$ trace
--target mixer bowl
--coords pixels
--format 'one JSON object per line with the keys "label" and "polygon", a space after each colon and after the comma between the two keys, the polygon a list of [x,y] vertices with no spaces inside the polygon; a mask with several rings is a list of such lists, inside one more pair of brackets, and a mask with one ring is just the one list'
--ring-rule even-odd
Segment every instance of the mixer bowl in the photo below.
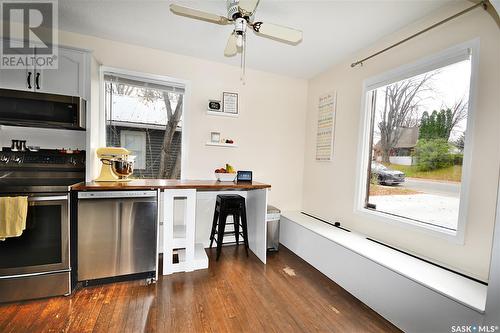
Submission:
{"label": "mixer bowl", "polygon": [[130,160],[125,160],[120,159],[116,160],[113,160],[112,164],[113,170],[119,176],[124,178],[130,176],[133,172],[133,170],[134,162]]}

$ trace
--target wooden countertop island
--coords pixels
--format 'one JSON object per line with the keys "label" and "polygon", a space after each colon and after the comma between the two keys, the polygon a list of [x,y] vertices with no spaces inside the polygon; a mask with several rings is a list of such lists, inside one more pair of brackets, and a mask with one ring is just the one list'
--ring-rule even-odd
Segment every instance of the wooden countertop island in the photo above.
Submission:
{"label": "wooden countertop island", "polygon": [[[164,261],[163,274],[199,269],[208,267],[208,258],[204,249],[209,245],[216,199],[219,194],[229,191],[245,197],[249,248],[262,262],[266,264],[267,244],[267,213],[268,191],[272,185],[256,182],[222,182],[214,180],[186,180],[164,179],[135,179],[125,182],[81,182],[70,187],[72,191],[78,192],[78,200],[122,200],[119,192],[138,191],[163,191],[157,198],[158,206],[163,213],[158,215],[158,253],[168,253],[167,257],[170,261]],[[183,219],[185,232],[179,234],[173,223],[175,219],[175,201],[180,198],[185,200]],[[171,262],[173,250],[179,248],[185,249],[185,258],[178,263]]]}
{"label": "wooden countertop island", "polygon": [[256,182],[221,182],[213,180],[183,180],[161,179],[138,179],[125,182],[91,182],[79,183],[71,186],[71,190],[78,191],[112,190],[139,190],[174,189],[195,189],[201,191],[240,190],[253,190],[270,188],[272,185]]}
{"label": "wooden countertop island", "polygon": [[[186,248],[186,258],[182,263],[164,262],[163,269],[163,274],[203,268],[209,264],[204,248],[208,247],[213,218],[213,213],[217,196],[226,191],[237,193],[245,197],[248,226],[248,247],[262,262],[266,264],[267,244],[267,213],[268,191],[272,185],[256,182],[222,182],[214,180],[186,180],[164,179],[134,179],[126,182],[81,182],[70,187],[72,191],[78,192],[78,200],[100,200],[110,198],[121,198],[117,192],[136,191],[164,191],[158,198],[158,204],[163,212],[158,218],[158,235],[158,245],[159,253],[172,253],[174,248]],[[184,209],[184,222],[185,228],[184,237],[181,245],[178,236],[174,237],[177,229],[174,228],[175,200],[181,198],[186,201]],[[91,192],[101,192],[102,196],[96,195],[92,197],[86,195],[95,195]],[[106,192],[116,192],[111,194]],[[171,259],[171,255],[166,256]]]}

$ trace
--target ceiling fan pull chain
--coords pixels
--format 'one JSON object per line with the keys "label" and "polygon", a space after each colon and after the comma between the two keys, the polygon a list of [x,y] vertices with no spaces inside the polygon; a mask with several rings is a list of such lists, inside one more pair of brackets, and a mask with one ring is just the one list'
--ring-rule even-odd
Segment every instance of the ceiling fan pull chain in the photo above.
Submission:
{"label": "ceiling fan pull chain", "polygon": [[240,55],[240,80],[243,84],[244,83],[244,46]]}
{"label": "ceiling fan pull chain", "polygon": [[243,48],[244,59],[243,70],[244,80],[246,77],[246,56],[247,46],[246,33],[244,36],[244,50]]}
{"label": "ceiling fan pull chain", "polygon": [[247,47],[246,43],[246,34],[244,34],[243,37],[243,45],[241,55],[241,75],[240,79],[243,85],[245,85],[246,67],[246,51]]}

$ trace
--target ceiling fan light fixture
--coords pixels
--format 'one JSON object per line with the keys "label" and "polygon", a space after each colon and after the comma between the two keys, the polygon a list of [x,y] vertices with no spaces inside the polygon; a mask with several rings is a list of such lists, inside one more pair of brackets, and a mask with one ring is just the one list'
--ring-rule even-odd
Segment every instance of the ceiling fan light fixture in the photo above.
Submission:
{"label": "ceiling fan light fixture", "polygon": [[227,7],[227,17],[222,16],[175,4],[170,5],[171,11],[175,14],[222,25],[234,25],[234,28],[230,35],[223,54],[227,57],[232,57],[240,53],[241,57],[242,80],[244,83],[246,61],[247,35],[247,28],[249,25],[256,35],[267,37],[279,41],[291,44],[296,45],[302,41],[302,31],[284,26],[268,23],[264,23],[261,21],[254,21],[256,11],[259,4],[260,0],[226,0]]}

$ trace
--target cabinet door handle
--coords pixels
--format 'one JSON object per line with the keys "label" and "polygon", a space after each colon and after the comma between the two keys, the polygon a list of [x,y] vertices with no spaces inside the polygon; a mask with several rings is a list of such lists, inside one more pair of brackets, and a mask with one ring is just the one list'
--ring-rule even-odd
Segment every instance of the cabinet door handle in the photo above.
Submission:
{"label": "cabinet door handle", "polygon": [[35,83],[36,85],[36,89],[40,89],[39,81],[40,75],[40,73],[36,73]]}
{"label": "cabinet door handle", "polygon": [[29,89],[30,89],[32,88],[31,83],[31,78],[32,72],[28,72],[27,83]]}

